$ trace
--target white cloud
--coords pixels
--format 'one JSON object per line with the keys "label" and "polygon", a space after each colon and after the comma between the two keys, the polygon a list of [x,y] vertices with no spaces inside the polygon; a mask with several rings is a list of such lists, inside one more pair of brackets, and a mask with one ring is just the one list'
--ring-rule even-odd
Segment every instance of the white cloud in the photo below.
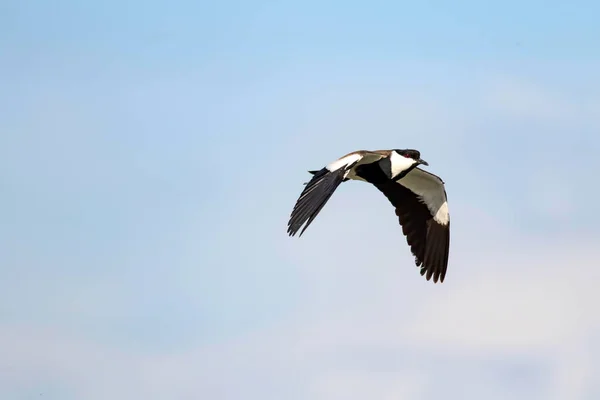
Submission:
{"label": "white cloud", "polygon": [[[590,279],[589,275],[576,275],[574,279],[566,275],[572,267],[568,261],[561,264],[562,270],[557,272],[557,262],[544,257],[538,263],[516,262],[521,271],[516,271],[514,266],[504,273],[502,265],[508,265],[511,261],[502,256],[502,262],[493,261],[481,268],[490,268],[495,264],[494,273],[483,273],[476,277],[452,286],[446,296],[427,302],[415,324],[409,329],[410,337],[419,344],[435,345],[455,351],[465,351],[504,354],[512,352],[533,354],[540,351],[559,347],[564,343],[578,338],[581,334],[598,325],[600,318],[594,311],[594,304],[600,303],[600,293],[593,291],[585,282]],[[578,274],[594,269],[594,262],[591,257],[585,264],[578,263],[576,267]]]}
{"label": "white cloud", "polygon": [[600,316],[596,311],[600,300],[600,294],[594,286],[600,277],[597,267],[600,252],[589,239],[575,243],[573,238],[562,238],[558,240],[530,237],[513,237],[512,243],[502,243],[502,247],[511,251],[492,250],[487,253],[490,261],[471,279],[454,283],[444,297],[429,300],[423,304],[419,314],[406,331],[406,337],[413,345],[436,354],[450,354],[455,357],[498,358],[546,357],[553,367],[553,379],[548,379],[546,389],[554,399],[582,399],[589,395],[598,371],[590,360],[600,356],[590,345],[599,338]]}
{"label": "white cloud", "polygon": [[[447,390],[460,392],[468,374],[478,374],[479,362],[491,358],[502,361],[544,358],[550,361],[552,373],[544,378],[541,391],[552,393],[555,399],[582,399],[591,390],[595,373],[589,357],[599,357],[588,345],[597,338],[600,320],[596,310],[600,295],[594,288],[599,276],[595,261],[600,254],[588,244],[567,241],[544,243],[534,237],[515,237],[502,243],[495,241],[480,249],[477,257],[460,257],[460,262],[451,267],[458,272],[442,286],[425,283],[416,290],[400,280],[415,271],[409,268],[396,271],[395,281],[379,285],[367,278],[355,293],[334,289],[329,295],[342,297],[347,304],[332,303],[323,313],[307,312],[293,316],[277,325],[218,345],[195,347],[177,354],[145,355],[124,349],[119,350],[57,330],[37,330],[31,327],[0,330],[0,369],[11,372],[7,388],[19,382],[34,382],[44,376],[71,387],[78,396],[91,399],[145,398],[149,399],[186,398],[274,398],[349,399],[370,397],[385,399],[435,399],[436,381],[450,375],[454,381]],[[489,374],[481,377],[483,387],[471,386],[469,394],[502,384]],[[370,269],[362,271],[362,276],[389,272]],[[490,262],[484,266],[478,262],[482,255]],[[516,243],[530,243],[520,249],[514,247]],[[513,398],[529,398],[516,392]],[[456,367],[447,371],[448,361]]]}
{"label": "white cloud", "polygon": [[[543,358],[551,370],[532,391],[554,394],[556,400],[581,400],[592,391],[599,350],[589,346],[598,338],[599,320],[596,308],[600,298],[595,286],[600,277],[597,265],[599,254],[592,239],[584,242],[585,236],[549,241],[548,236],[524,235],[471,198],[458,194],[459,184],[452,185],[454,222],[452,260],[446,283],[437,286],[420,278],[393,216],[393,209],[376,191],[357,186],[345,188],[347,198],[335,197],[312,227],[310,234],[288,246],[275,239],[261,248],[249,239],[242,245],[257,246],[255,253],[265,257],[275,247],[301,272],[305,306],[276,325],[217,344],[191,346],[180,353],[148,354],[95,341],[83,333],[69,332],[59,322],[52,330],[33,325],[0,328],[0,371],[8,371],[0,387],[12,390],[48,379],[70,389],[77,398],[96,399],[271,399],[344,399],[363,398],[424,400],[466,391],[475,398],[495,398],[490,388],[507,386],[495,372],[481,375],[481,363],[492,358],[499,364]],[[385,107],[369,100],[379,99],[381,93],[372,93],[372,98],[352,98],[330,115],[330,106],[317,103],[329,125],[317,118],[311,121],[316,140],[324,130],[350,132],[358,139],[369,129],[403,132],[384,137],[402,142],[442,138],[460,151],[461,143],[455,134],[462,122],[434,102],[390,96]],[[570,100],[552,96],[534,86],[507,83],[488,99],[495,113],[553,119],[559,111],[571,119],[581,111]],[[85,303],[110,318],[120,306],[105,299],[104,290],[97,291],[103,304]],[[545,217],[574,203],[566,194],[559,202],[546,204]],[[461,175],[466,190],[479,177]],[[511,398],[531,399],[529,394],[516,388]],[[358,119],[348,119],[349,109],[364,109]],[[377,226],[377,240],[363,227]],[[190,277],[190,292],[196,288],[196,282]],[[435,145],[441,155],[448,149]],[[331,149],[340,144],[331,139]]]}
{"label": "white cloud", "polygon": [[422,398],[426,382],[426,374],[421,371],[402,370],[397,372],[383,372],[358,370],[348,371],[341,369],[324,374],[315,378],[308,398],[318,400],[360,400],[369,398],[385,400],[410,400]]}
{"label": "white cloud", "polygon": [[594,398],[592,392],[596,384],[599,371],[593,361],[594,358],[598,359],[600,354],[591,352],[589,348],[589,342],[598,340],[598,336],[591,338],[587,339],[575,336],[570,338],[570,343],[565,343],[564,347],[556,359],[555,378],[551,398],[556,400],[571,399],[583,399]]}

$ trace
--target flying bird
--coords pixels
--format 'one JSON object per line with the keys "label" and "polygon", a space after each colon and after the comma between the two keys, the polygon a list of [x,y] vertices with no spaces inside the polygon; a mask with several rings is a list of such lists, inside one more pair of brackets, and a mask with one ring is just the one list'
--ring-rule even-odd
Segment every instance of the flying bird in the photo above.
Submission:
{"label": "flying bird", "polygon": [[420,168],[419,165],[430,165],[421,158],[420,151],[412,149],[394,149],[370,151],[361,150],[347,154],[319,170],[308,171],[314,176],[306,184],[294,207],[288,223],[288,235],[295,236],[302,226],[299,236],[307,229],[341,183],[351,180],[356,180],[370,183],[383,193],[395,208],[395,212],[421,275],[435,283],[444,281],[448,264],[450,233],[450,220],[446,193],[443,180],[439,177]]}

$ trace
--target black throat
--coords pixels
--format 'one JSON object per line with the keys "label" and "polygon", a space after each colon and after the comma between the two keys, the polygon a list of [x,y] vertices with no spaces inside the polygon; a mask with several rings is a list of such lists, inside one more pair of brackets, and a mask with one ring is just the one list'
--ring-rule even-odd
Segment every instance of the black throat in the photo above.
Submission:
{"label": "black throat", "polygon": [[355,174],[370,183],[375,184],[380,184],[392,180],[396,181],[402,178],[416,167],[419,164],[414,164],[409,168],[403,171],[399,174],[392,177],[391,162],[390,158],[385,158],[376,162],[368,164],[361,164],[355,168]]}
{"label": "black throat", "polygon": [[359,177],[372,184],[376,184],[383,183],[390,180],[391,174],[391,163],[389,158],[385,158],[376,162],[368,164],[364,164],[358,165],[355,169],[355,174]]}

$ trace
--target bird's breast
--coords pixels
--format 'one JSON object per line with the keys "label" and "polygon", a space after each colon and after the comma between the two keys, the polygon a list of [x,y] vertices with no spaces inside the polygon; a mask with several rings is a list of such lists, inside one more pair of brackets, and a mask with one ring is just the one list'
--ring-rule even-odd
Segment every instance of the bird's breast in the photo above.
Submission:
{"label": "bird's breast", "polygon": [[[386,159],[384,159],[379,162],[376,162],[368,164],[357,165],[353,170],[355,176],[357,180],[362,180],[374,184],[386,182],[389,178],[389,173],[384,170],[385,169]],[[379,164],[383,164],[384,169],[383,167]]]}

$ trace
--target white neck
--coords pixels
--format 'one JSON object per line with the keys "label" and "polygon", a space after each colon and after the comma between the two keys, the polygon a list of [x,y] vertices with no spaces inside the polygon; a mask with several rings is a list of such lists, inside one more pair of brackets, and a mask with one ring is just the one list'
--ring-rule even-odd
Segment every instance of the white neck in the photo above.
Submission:
{"label": "white neck", "polygon": [[416,163],[416,161],[410,158],[407,158],[403,156],[398,154],[396,151],[392,151],[390,156],[391,170],[392,178],[396,177],[404,171],[408,169]]}

